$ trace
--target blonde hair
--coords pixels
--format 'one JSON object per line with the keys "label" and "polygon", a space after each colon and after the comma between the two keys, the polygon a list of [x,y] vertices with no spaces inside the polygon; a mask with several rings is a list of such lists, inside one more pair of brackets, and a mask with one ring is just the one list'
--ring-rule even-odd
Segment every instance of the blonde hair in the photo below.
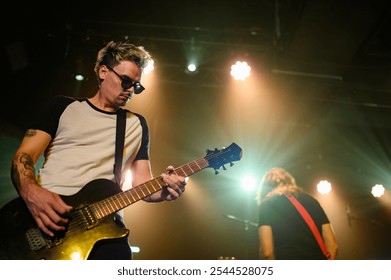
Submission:
{"label": "blonde hair", "polygon": [[303,191],[297,184],[295,179],[289,172],[282,168],[278,167],[274,167],[267,171],[262,178],[258,189],[256,198],[259,204],[267,195],[267,194],[278,187],[283,194],[288,195],[294,195],[298,193]]}
{"label": "blonde hair", "polygon": [[106,65],[112,68],[117,65],[122,61],[131,61],[135,63],[142,71],[147,67],[152,58],[149,52],[146,51],[143,46],[137,46],[133,44],[126,42],[118,42],[110,41],[107,45],[100,50],[97,55],[97,59],[95,63],[94,70],[99,83],[101,82],[99,75],[99,69],[101,65]]}

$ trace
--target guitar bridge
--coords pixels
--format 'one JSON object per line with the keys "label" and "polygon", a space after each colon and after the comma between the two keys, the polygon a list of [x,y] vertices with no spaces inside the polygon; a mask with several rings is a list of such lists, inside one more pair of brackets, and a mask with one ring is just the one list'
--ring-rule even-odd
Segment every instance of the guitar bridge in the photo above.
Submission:
{"label": "guitar bridge", "polygon": [[34,228],[32,228],[26,231],[25,235],[31,250],[36,251],[38,251],[45,247],[50,248],[54,247],[63,242],[63,239],[60,237],[54,236],[56,237],[50,237],[43,234],[42,233],[38,227]]}
{"label": "guitar bridge", "polygon": [[26,238],[31,249],[31,250],[36,251],[37,251],[45,247],[46,247],[47,244],[39,229],[40,228],[32,228],[28,230],[25,232]]}

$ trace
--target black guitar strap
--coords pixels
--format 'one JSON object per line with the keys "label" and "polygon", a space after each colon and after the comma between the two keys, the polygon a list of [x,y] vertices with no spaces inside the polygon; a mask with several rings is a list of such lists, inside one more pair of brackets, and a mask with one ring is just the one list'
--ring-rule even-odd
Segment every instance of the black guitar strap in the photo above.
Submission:
{"label": "black guitar strap", "polygon": [[117,112],[116,133],[115,157],[114,170],[115,181],[119,186],[121,183],[121,173],[123,156],[124,140],[125,135],[126,119],[126,112],[128,112],[124,109],[120,108]]}

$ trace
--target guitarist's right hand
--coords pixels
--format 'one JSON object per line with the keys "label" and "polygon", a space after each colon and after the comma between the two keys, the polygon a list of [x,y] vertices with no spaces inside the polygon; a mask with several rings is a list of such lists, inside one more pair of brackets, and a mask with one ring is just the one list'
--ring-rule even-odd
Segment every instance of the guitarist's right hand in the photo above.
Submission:
{"label": "guitarist's right hand", "polygon": [[37,185],[31,185],[28,191],[25,192],[23,196],[22,196],[29,210],[36,222],[40,229],[46,234],[52,237],[54,236],[54,232],[64,230],[68,222],[66,216],[72,209],[72,207],[66,204],[58,194],[49,191]]}

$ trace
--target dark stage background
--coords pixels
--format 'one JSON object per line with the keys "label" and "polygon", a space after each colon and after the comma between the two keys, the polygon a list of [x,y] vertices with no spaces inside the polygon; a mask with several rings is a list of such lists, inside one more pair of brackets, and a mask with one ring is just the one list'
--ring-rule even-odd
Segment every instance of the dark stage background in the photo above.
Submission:
{"label": "dark stage background", "polygon": [[[49,7],[38,4],[10,4],[13,21],[3,23],[2,59],[3,63],[3,90],[0,114],[0,175],[1,181],[0,206],[17,196],[8,174],[11,158],[25,131],[40,108],[54,95],[63,94],[77,97],[93,95],[97,89],[93,68],[97,51],[109,40],[128,40],[149,50],[155,58],[155,71],[142,79],[147,91],[129,101],[128,108],[146,116],[151,130],[151,162],[156,177],[170,164],[178,166],[204,156],[207,149],[221,148],[235,142],[244,150],[242,159],[216,176],[211,168],[190,177],[187,190],[180,200],[170,203],[149,204],[140,202],[125,209],[126,222],[131,229],[129,241],[142,249],[134,259],[216,259],[221,258],[256,259],[258,253],[257,228],[252,225],[257,218],[254,194],[242,191],[241,179],[250,174],[258,180],[269,167],[280,165],[291,171],[306,190],[315,194],[315,183],[321,179],[327,179],[332,183],[333,193],[328,197],[318,197],[333,223],[340,248],[339,259],[387,259],[391,257],[390,188],[391,182],[390,133],[391,93],[390,74],[391,52],[391,18],[388,1],[231,0],[219,1],[124,1],[102,4],[67,1]],[[253,74],[247,82],[232,82],[229,78],[229,64],[238,57],[250,60]],[[184,70],[189,56],[198,57],[199,73],[190,76]],[[386,198],[374,199],[369,189],[378,182],[386,187]],[[88,79],[80,83],[74,81],[73,76],[77,70],[85,70]],[[347,209],[353,218],[348,220]]]}

